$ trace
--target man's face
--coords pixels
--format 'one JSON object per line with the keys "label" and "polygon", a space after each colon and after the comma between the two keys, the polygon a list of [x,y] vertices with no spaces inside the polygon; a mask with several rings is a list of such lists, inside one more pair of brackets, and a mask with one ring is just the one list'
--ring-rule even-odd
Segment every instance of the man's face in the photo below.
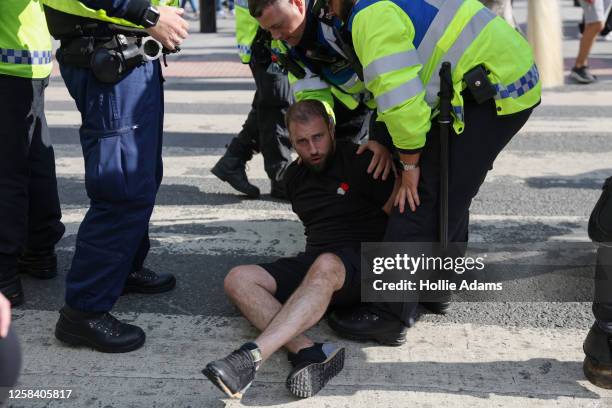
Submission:
{"label": "man's face", "polygon": [[264,9],[261,16],[257,19],[261,27],[270,32],[273,39],[286,41],[289,45],[294,46],[298,45],[303,35],[306,20],[304,0],[279,0]]}
{"label": "man's face", "polygon": [[337,17],[346,23],[348,20],[350,12],[354,3],[354,0],[329,0],[329,9],[332,15]]}
{"label": "man's face", "polygon": [[334,145],[333,125],[327,126],[325,122],[322,118],[318,117],[312,119],[305,123],[295,121],[291,123],[289,128],[290,138],[293,146],[298,155],[307,167],[316,172],[320,172],[324,170],[329,159],[334,150]]}

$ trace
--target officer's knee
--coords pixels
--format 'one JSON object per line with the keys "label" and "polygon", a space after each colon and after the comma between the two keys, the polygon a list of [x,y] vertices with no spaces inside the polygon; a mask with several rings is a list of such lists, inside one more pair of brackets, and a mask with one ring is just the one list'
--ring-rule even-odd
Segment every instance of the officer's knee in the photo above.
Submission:
{"label": "officer's knee", "polygon": [[326,286],[330,286],[335,290],[339,290],[344,283],[345,275],[345,268],[341,259],[336,255],[329,253],[324,253],[319,255],[308,271],[306,278],[310,284],[318,284]]}

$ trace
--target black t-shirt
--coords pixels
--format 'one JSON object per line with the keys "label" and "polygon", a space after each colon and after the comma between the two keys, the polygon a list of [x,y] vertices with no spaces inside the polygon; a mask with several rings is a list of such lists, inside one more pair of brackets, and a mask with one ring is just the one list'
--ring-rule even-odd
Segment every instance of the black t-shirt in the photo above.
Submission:
{"label": "black t-shirt", "polygon": [[315,173],[296,161],[289,166],[284,177],[288,197],[292,204],[292,208],[304,225],[306,238],[306,251],[318,251],[347,246],[358,248],[361,242],[376,242],[382,239],[386,228],[387,216],[382,209],[393,189],[395,177],[391,176],[385,181],[375,180],[366,172],[372,158],[372,153],[368,151],[356,156],[357,145],[350,142],[337,141],[336,149],[325,170],[320,173]]}

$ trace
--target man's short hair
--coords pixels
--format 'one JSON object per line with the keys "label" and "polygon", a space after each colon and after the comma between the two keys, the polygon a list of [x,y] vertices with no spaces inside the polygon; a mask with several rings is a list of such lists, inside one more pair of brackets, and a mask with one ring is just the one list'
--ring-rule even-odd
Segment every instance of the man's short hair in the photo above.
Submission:
{"label": "man's short hair", "polygon": [[302,100],[291,105],[288,109],[285,116],[285,123],[288,131],[291,123],[295,122],[306,123],[316,118],[321,118],[328,127],[331,125],[331,119],[323,103],[317,100]]}
{"label": "man's short hair", "polygon": [[289,1],[287,0],[248,0],[248,4],[249,12],[253,18],[260,18],[264,10],[269,6],[274,4],[279,1]]}

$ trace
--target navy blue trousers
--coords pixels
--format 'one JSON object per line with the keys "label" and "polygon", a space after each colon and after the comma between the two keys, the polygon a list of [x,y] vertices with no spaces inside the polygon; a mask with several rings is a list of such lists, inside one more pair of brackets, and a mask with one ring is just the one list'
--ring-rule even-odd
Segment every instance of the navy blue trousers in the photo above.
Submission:
{"label": "navy blue trousers", "polygon": [[66,278],[66,304],[74,309],[90,312],[105,312],[110,310],[122,292],[127,276],[133,271],[141,268],[149,249],[148,225],[162,177],[163,81],[160,64],[156,61],[135,68],[116,84],[105,84],[97,81],[90,70],[60,64],[62,77],[81,114],[80,138],[85,164],[85,185],[90,202],[90,206],[79,228],[74,256],[70,270]]}

